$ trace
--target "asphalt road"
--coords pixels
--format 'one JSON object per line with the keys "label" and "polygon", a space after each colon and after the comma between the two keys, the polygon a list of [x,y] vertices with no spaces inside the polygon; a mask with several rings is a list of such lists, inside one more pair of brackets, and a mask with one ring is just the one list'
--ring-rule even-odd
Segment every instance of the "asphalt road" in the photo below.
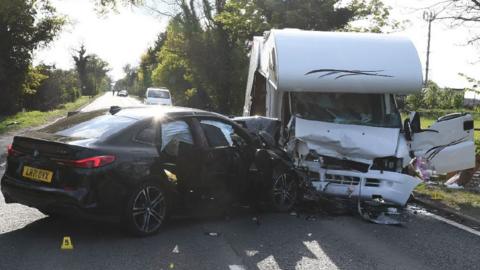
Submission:
{"label": "asphalt road", "polygon": [[138,100],[129,96],[127,97],[123,97],[115,96],[110,92],[108,92],[103,95],[99,97],[93,102],[86,106],[81,110],[83,112],[95,110],[99,109],[108,108],[115,105],[117,106],[124,107],[130,106],[141,105],[141,102]]}
{"label": "asphalt road", "polygon": [[[35,209],[16,204],[6,204],[0,194],[0,269],[152,269],[234,269],[410,269],[480,269],[480,236],[438,220],[423,211],[408,211],[404,224],[400,226],[375,225],[364,221],[354,214],[332,215],[320,210],[308,218],[302,213],[295,215],[287,214],[265,213],[260,216],[260,226],[252,221],[252,213],[247,209],[240,209],[228,220],[222,217],[199,219],[181,219],[171,220],[158,235],[145,238],[130,237],[114,224],[98,223],[68,219],[46,217]],[[74,250],[61,250],[63,236],[70,236]],[[105,96],[99,99],[104,106],[112,99]],[[0,165],[0,175],[5,170]],[[219,236],[210,236],[213,231]]]}

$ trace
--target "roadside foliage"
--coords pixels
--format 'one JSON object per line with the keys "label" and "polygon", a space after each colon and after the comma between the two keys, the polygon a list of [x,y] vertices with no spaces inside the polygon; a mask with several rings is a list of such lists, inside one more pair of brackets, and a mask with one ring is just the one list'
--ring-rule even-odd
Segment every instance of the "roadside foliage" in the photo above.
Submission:
{"label": "roadside foliage", "polygon": [[[249,42],[253,36],[260,35],[271,28],[294,28],[329,31],[363,31],[378,32],[398,27],[398,23],[389,19],[389,9],[379,0],[356,0],[347,2],[335,0],[321,1],[314,0],[296,1],[254,0],[225,0],[217,1],[198,0],[194,1],[177,1],[177,5],[168,13],[174,13],[165,32],[159,34],[158,40],[142,57],[139,67],[129,67],[127,75],[117,83],[116,89],[125,88],[131,93],[143,96],[146,88],[152,86],[163,86],[170,89],[175,100],[174,104],[212,110],[227,114],[238,114],[242,109],[248,64]],[[100,1],[104,8],[112,8],[117,1]],[[361,27],[353,22],[363,21]]]}

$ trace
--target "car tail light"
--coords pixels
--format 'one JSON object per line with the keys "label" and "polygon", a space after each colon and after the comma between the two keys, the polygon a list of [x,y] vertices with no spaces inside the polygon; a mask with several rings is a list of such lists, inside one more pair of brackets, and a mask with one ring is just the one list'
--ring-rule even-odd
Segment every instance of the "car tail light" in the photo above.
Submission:
{"label": "car tail light", "polygon": [[10,156],[15,156],[19,154],[20,152],[13,149],[13,145],[11,144],[10,143],[7,147],[7,157]]}
{"label": "car tail light", "polygon": [[98,168],[109,164],[115,161],[115,156],[107,155],[105,156],[98,156],[77,160],[61,160],[57,161],[60,165],[73,166],[71,167],[82,168]]}

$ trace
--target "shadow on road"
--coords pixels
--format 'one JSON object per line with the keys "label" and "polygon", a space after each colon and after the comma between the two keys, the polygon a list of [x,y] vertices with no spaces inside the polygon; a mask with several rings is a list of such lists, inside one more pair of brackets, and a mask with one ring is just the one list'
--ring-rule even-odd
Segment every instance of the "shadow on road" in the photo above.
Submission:
{"label": "shadow on road", "polygon": [[[260,217],[260,226],[252,220],[252,212],[242,211],[232,215],[228,220],[223,217],[196,219],[175,219],[168,222],[159,234],[149,237],[139,238],[130,236],[115,224],[101,223],[71,219],[42,218],[20,229],[0,235],[0,269],[178,269],[363,269],[445,269],[454,264],[462,269],[467,269],[476,264],[474,253],[479,241],[467,235],[460,234],[448,227],[432,223],[429,219],[417,219],[403,227],[374,225],[351,215],[332,215],[322,211],[287,214],[264,213]],[[67,251],[59,249],[64,236],[70,236],[75,249]],[[446,252],[445,243],[460,252]],[[448,233],[457,233],[453,238]],[[457,258],[458,254],[462,254],[462,259]],[[209,235],[210,231],[218,234]],[[241,265],[245,268],[234,268]]]}

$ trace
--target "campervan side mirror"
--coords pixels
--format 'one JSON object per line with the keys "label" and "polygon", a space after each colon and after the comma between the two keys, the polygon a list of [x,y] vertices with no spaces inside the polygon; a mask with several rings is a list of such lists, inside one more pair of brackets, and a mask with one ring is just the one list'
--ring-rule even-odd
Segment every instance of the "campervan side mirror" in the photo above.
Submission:
{"label": "campervan side mirror", "polygon": [[404,135],[405,133],[405,138],[407,141],[411,141],[412,139],[412,133],[410,123],[410,119],[408,118],[407,117],[404,121],[403,125]]}
{"label": "campervan side mirror", "polygon": [[422,131],[421,128],[420,118],[420,114],[417,112],[412,112],[410,116],[410,123],[411,133],[418,133]]}
{"label": "campervan side mirror", "polygon": [[434,129],[423,129],[421,128],[420,117],[420,113],[416,112],[412,112],[410,116],[410,120],[411,119],[409,124],[410,126],[410,130],[411,134],[425,132],[430,132],[439,133],[439,131]]}

